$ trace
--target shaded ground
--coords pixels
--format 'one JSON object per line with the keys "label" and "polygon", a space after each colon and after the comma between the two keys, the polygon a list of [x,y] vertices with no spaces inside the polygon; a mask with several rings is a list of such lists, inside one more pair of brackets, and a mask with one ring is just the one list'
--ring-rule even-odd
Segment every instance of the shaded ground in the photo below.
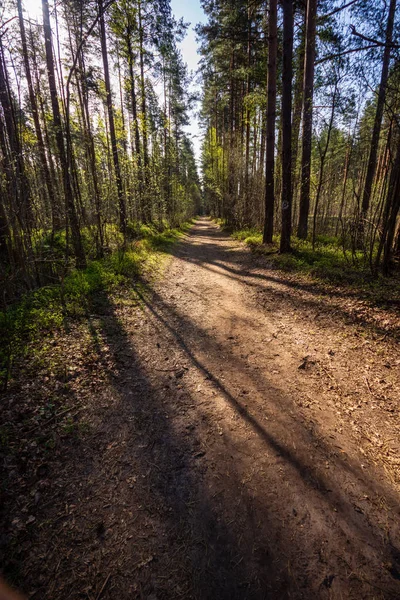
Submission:
{"label": "shaded ground", "polygon": [[[32,378],[9,392],[4,405],[5,415],[21,414],[18,450],[4,459],[7,479],[1,508],[6,526],[0,542],[5,572],[33,598],[142,599],[369,599],[400,598],[399,441],[399,356],[395,335],[398,322],[395,315],[372,312],[339,294],[328,296],[320,289],[264,268],[256,257],[203,218],[179,246],[162,280],[113,300],[99,297],[91,312],[88,329],[76,326],[68,335],[52,340],[53,366],[31,368]],[[42,402],[50,396],[67,404],[66,418],[59,412],[62,429],[52,433],[53,416],[38,439],[27,425],[27,398]]]}

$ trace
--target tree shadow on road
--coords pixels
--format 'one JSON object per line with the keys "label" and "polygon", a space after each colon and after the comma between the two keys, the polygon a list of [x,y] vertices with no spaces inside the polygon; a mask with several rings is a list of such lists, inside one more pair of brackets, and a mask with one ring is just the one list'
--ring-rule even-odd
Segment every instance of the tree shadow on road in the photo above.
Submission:
{"label": "tree shadow on road", "polygon": [[[65,479],[55,493],[44,496],[50,506],[37,511],[38,534],[29,556],[21,557],[23,577],[34,598],[85,599],[173,599],[226,600],[267,599],[275,600],[343,597],[382,598],[399,597],[400,553],[395,544],[398,539],[398,496],[378,481],[379,470],[362,471],[357,456],[342,456],[317,427],[304,420],[292,399],[271,383],[266,372],[262,374],[148,286],[135,285],[133,294],[143,307],[135,313],[135,327],[127,323],[131,306],[101,294],[90,307],[89,328],[108,381],[86,399],[90,431],[72,447],[65,443],[66,460],[59,465]],[[237,392],[245,385],[255,396],[250,406]],[[203,398],[196,390],[200,381],[214,392]],[[232,430],[226,427],[227,411],[231,411]],[[308,522],[319,532],[308,537]],[[273,415],[273,424],[265,425],[265,414]],[[384,511],[378,505],[379,497],[389,504]],[[190,252],[186,242],[176,253]],[[322,466],[328,460],[332,468],[324,470]]]}
{"label": "tree shadow on road", "polygon": [[[260,266],[260,262],[248,249],[242,248],[231,242],[224,233],[215,226],[210,230],[210,225],[206,222],[201,224],[183,244],[176,248],[175,255],[181,260],[193,263],[211,272],[224,273],[225,277],[240,281],[264,296],[269,302],[282,301],[295,305],[306,313],[313,309],[319,313],[333,314],[347,323],[354,323],[377,335],[398,339],[400,334],[398,324],[400,299],[393,302],[393,307],[387,310],[387,314],[393,314],[393,321],[384,319],[368,319],[363,310],[359,313],[354,309],[353,301],[359,299],[368,305],[374,306],[374,302],[370,303],[370,299],[365,294],[350,290],[325,285],[318,282],[307,282],[291,278],[282,273],[274,275],[271,270],[266,271],[267,265]],[[195,238],[199,238],[202,242],[200,252]],[[346,301],[350,301],[350,306],[346,305]]]}
{"label": "tree shadow on road", "polygon": [[[295,518],[282,529],[281,515],[276,514],[276,504],[283,506],[287,500],[285,490],[274,488],[275,499],[270,503],[261,495],[249,491],[241,478],[240,452],[234,452],[235,445],[227,445],[233,453],[234,467],[221,479],[221,471],[227,466],[213,463],[214,452],[204,453],[204,430],[214,431],[213,413],[204,412],[183,375],[177,390],[175,375],[172,383],[167,371],[157,371],[158,361],[144,362],[134,338],[128,334],[111,303],[98,325],[113,353],[122,357],[122,373],[112,382],[119,399],[103,423],[106,440],[119,435],[118,447],[124,449],[117,459],[121,467],[116,484],[128,506],[146,505],[147,518],[135,521],[141,534],[150,528],[151,534],[141,545],[152,558],[150,568],[142,568],[138,574],[141,594],[160,594],[164,598],[176,597],[176,589],[181,590],[184,598],[301,598],[312,590],[316,594],[315,570],[321,569],[319,597],[329,597],[331,573],[325,570],[337,567],[337,590],[364,589],[364,597],[372,597],[370,588],[378,585],[389,598],[397,593],[396,584],[387,569],[378,568],[382,562],[393,564],[399,552],[374,511],[364,514],[364,508],[354,505],[354,498],[384,496],[395,507],[398,499],[378,484],[374,470],[367,476],[353,457],[341,458],[315,428],[310,430],[299,421],[283,417],[276,431],[281,431],[281,438],[271,433],[239,399],[210,367],[202,363],[195,352],[199,350],[215,358],[224,353],[226,371],[233,367],[241,378],[249,377],[246,364],[235,357],[226,358],[226,349],[168,304],[154,291],[139,294],[153,323],[163,339],[174,340],[193,369],[207,379],[265,445],[265,452],[284,464],[292,487],[290,497],[304,500],[313,519],[326,513],[320,539],[307,541],[298,531],[299,524]],[[344,547],[340,559],[334,551],[327,564],[314,556],[316,545],[330,534],[330,528],[335,528]],[[275,404],[284,416],[293,406],[293,402],[259,375],[255,385],[268,390],[268,402]],[[124,484],[132,472],[146,481],[132,496]],[[137,554],[127,549],[125,555],[126,567],[140,562]],[[314,466],[328,459],[334,464],[334,469],[326,474]],[[343,583],[343,563],[353,572],[352,579]],[[313,448],[319,459],[306,460],[308,449]],[[369,561],[368,578],[360,565]],[[113,593],[123,594],[120,580]],[[127,424],[121,438],[121,417]],[[302,555],[309,563],[301,569]],[[289,437],[282,432],[290,426]],[[101,489],[103,476],[99,472]]]}

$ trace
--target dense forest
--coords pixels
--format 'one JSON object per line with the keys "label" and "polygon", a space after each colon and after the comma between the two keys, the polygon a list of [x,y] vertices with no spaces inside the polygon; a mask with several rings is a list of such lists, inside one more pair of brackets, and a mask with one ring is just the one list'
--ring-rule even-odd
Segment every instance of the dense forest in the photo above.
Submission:
{"label": "dense forest", "polygon": [[292,251],[292,239],[310,241],[313,251],[321,240],[334,239],[354,263],[361,262],[387,274],[400,253],[399,110],[399,20],[396,2],[360,1],[202,2],[209,22],[197,27],[202,57],[200,72],[203,87],[201,117],[204,132],[201,186],[190,138],[185,129],[197,99],[190,91],[190,77],[178,46],[188,25],[174,18],[168,1],[142,2],[134,1],[42,3],[42,18],[25,16],[22,0],[1,3],[0,87],[1,187],[0,212],[0,275],[4,285],[3,301],[8,302],[31,288],[58,281],[72,264],[83,268],[91,257],[99,258],[136,236],[139,224],[153,224],[160,230],[183,222],[204,208],[232,228],[262,228],[264,244],[278,243],[281,252]]}
{"label": "dense forest", "polygon": [[399,10],[395,0],[307,1],[271,0],[267,2],[202,2],[209,21],[198,29],[203,59],[204,95],[202,109],[205,138],[202,157],[205,201],[209,211],[235,228],[254,227],[263,228],[263,242],[270,245],[276,232],[281,253],[291,251],[293,238],[310,241],[313,249],[323,239],[336,239],[352,262],[363,261],[374,271],[381,269],[388,274],[392,259],[398,258],[400,251],[400,230],[398,226],[400,203],[400,175]]}
{"label": "dense forest", "polygon": [[394,600],[400,593],[400,0],[0,0],[0,600]]}
{"label": "dense forest", "polygon": [[89,259],[101,257],[136,236],[138,224],[153,224],[160,229],[184,222],[197,211],[200,201],[200,186],[191,142],[184,130],[193,99],[188,90],[189,75],[177,46],[187,26],[174,20],[168,1],[81,2],[73,0],[49,5],[48,1],[42,1],[42,15],[36,15],[36,21],[25,15],[23,0],[1,2],[0,59],[0,139],[1,143],[0,214],[0,277],[2,282],[2,300],[7,301],[34,287],[58,281],[70,264],[83,268]]}

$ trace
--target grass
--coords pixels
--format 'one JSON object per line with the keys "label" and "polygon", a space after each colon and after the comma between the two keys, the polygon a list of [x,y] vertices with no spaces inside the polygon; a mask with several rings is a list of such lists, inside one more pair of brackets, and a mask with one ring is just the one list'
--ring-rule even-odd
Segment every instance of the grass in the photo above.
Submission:
{"label": "grass", "polygon": [[[136,225],[134,239],[125,251],[116,250],[103,259],[90,261],[84,270],[71,270],[64,279],[55,284],[42,287],[25,295],[17,302],[0,312],[0,389],[5,389],[9,380],[14,361],[25,353],[34,341],[64,326],[67,319],[79,319],[88,314],[93,299],[100,293],[112,294],[143,274],[157,271],[162,263],[162,256],[169,252],[178,239],[190,228],[191,223],[186,223],[175,229],[168,228],[161,232],[151,225]],[[64,241],[60,238],[60,248]]]}
{"label": "grass", "polygon": [[292,238],[292,253],[279,254],[279,236],[274,236],[273,244],[267,245],[262,244],[262,233],[256,229],[242,229],[231,232],[232,237],[246,244],[255,253],[265,255],[269,266],[287,272],[296,273],[327,284],[346,287],[351,289],[355,292],[362,292],[373,298],[376,303],[391,305],[399,303],[400,295],[400,277],[385,278],[380,275],[373,275],[361,251],[353,256],[348,252],[344,253],[341,239],[333,236],[321,235],[317,237],[314,251],[310,240],[301,240],[295,237]]}
{"label": "grass", "polygon": [[318,236],[314,251],[310,241],[292,237],[292,253],[279,254],[279,236],[274,236],[273,244],[267,245],[262,244],[262,233],[255,229],[245,229],[232,232],[232,237],[243,242],[256,252],[267,256],[270,264],[285,271],[290,271],[308,274],[314,277],[327,280],[333,283],[351,283],[361,277],[365,278],[369,274],[367,268],[363,266],[363,257],[361,252],[356,258],[355,265],[343,251],[339,239],[327,236]]}

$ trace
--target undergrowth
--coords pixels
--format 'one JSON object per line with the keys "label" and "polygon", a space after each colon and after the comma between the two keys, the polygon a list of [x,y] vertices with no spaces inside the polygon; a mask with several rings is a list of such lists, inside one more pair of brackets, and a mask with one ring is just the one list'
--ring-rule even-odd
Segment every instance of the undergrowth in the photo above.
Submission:
{"label": "undergrowth", "polygon": [[352,289],[356,292],[367,293],[376,303],[391,305],[400,303],[400,278],[395,275],[391,278],[386,278],[372,273],[361,251],[355,254],[344,251],[341,239],[333,236],[321,235],[317,237],[314,250],[310,240],[301,240],[295,237],[292,238],[292,253],[279,254],[279,236],[274,236],[273,244],[267,245],[262,244],[262,233],[256,229],[242,229],[231,232],[232,237],[243,242],[250,247],[252,251],[265,256],[269,266],[287,272],[293,272],[305,275],[321,282],[337,286],[344,286]]}
{"label": "undergrowth", "polygon": [[154,272],[160,264],[161,255],[170,251],[172,246],[190,227],[191,223],[185,223],[178,228],[161,231],[150,225],[139,225],[135,227],[135,235],[125,250],[118,249],[102,259],[90,261],[84,270],[72,270],[56,284],[48,285],[27,293],[17,302],[0,311],[0,389],[5,389],[11,373],[13,363],[17,357],[22,356],[30,344],[40,337],[64,326],[66,319],[76,319],[87,315],[93,300],[101,293],[110,294],[146,272]]}

